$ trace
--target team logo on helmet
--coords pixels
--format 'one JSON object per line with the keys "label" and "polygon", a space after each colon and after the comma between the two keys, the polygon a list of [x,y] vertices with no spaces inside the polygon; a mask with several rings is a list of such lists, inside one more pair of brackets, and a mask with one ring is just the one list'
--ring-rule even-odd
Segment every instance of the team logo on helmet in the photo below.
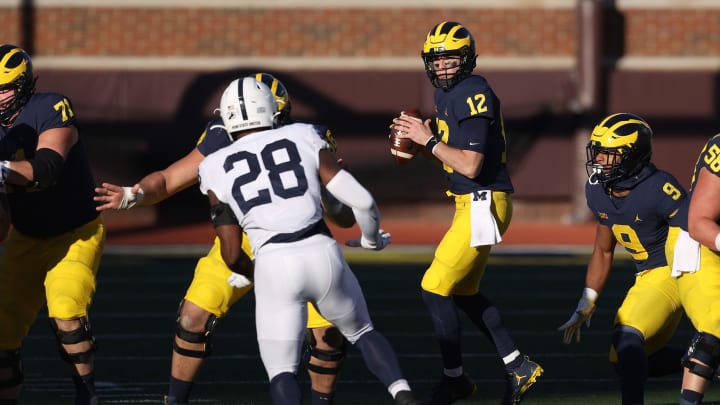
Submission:
{"label": "team logo on helmet", "polygon": [[257,73],[254,75],[255,79],[267,85],[274,96],[276,100],[279,114],[277,118],[278,126],[286,125],[291,122],[290,114],[291,112],[291,104],[288,92],[286,88],[281,81],[272,75],[267,73]]}
{"label": "team logo on helmet", "polygon": [[3,102],[0,106],[0,123],[5,124],[10,124],[20,109],[27,103],[34,92],[36,79],[33,75],[32,64],[30,57],[25,51],[14,45],[5,44],[0,46],[0,91],[4,91],[13,90],[15,93],[12,98]]}
{"label": "team logo on helmet", "polygon": [[232,140],[236,139],[233,134],[240,131],[262,128],[273,128],[277,113],[277,103],[273,94],[265,84],[252,77],[247,77],[234,80],[225,90],[222,95],[219,110],[222,121],[226,131]]}
{"label": "team logo on helmet", "polygon": [[[447,21],[439,24],[431,29],[426,38],[421,54],[425,67],[426,73],[435,87],[442,88],[446,90],[451,88],[463,79],[471,75],[476,65],[476,61],[475,42],[470,32],[462,24],[455,22]],[[443,57],[460,57],[459,68],[457,72],[451,78],[440,79],[433,64],[434,61]]]}
{"label": "team logo on helmet", "polygon": [[645,120],[636,115],[625,113],[617,113],[604,118],[593,130],[586,149],[587,153],[586,169],[591,183],[602,183],[604,187],[610,188],[619,181],[630,178],[638,173],[650,162],[652,154],[652,130]]}

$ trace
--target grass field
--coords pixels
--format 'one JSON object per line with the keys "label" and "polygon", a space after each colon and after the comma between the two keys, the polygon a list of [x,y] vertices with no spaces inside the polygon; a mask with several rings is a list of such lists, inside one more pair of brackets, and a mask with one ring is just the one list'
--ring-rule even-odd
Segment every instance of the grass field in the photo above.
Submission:
{"label": "grass field", "polygon": [[[563,254],[529,256],[516,252],[493,257],[484,280],[482,289],[498,306],[520,349],[544,366],[546,373],[527,395],[522,404],[620,404],[619,385],[607,358],[612,317],[632,279],[632,265],[618,259],[608,286],[602,294],[590,330],[583,330],[581,344],[564,345],[556,328],[571,316],[583,287],[586,258],[581,255]],[[102,263],[91,319],[99,344],[96,364],[98,385],[105,404],[160,404],[167,385],[175,312],[180,299],[190,281],[197,256],[193,254],[168,256],[156,251],[153,255],[107,254]],[[376,328],[386,335],[397,351],[406,376],[420,398],[428,395],[432,386],[440,378],[441,364],[430,321],[420,297],[419,283],[430,253],[422,250],[406,251],[391,246],[385,252],[371,252],[372,256],[349,253],[348,257],[363,287]],[[238,303],[218,326],[214,344],[215,351],[203,368],[193,393],[193,404],[269,404],[268,386],[254,337],[253,299],[251,294]],[[23,349],[26,382],[21,404],[72,404],[72,389],[48,326],[47,314],[41,312]],[[479,331],[464,318],[463,339],[466,369],[479,385],[478,396],[458,404],[498,404],[504,386],[503,371],[494,349]],[[356,349],[351,349],[337,391],[336,404],[392,404],[390,397],[366,369]],[[679,398],[680,374],[648,381],[645,404],[676,404]],[[692,333],[689,323],[683,321],[672,344],[684,347]],[[717,388],[713,385],[705,400],[720,400]],[[308,393],[310,387],[303,369],[299,377]]]}

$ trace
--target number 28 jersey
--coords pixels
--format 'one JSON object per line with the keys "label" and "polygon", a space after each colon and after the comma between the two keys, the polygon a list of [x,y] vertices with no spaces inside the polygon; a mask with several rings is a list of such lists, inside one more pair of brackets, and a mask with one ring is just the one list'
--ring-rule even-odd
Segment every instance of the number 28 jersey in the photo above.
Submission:
{"label": "number 28 jersey", "polygon": [[303,230],[322,220],[321,195],[321,185],[318,172],[319,164],[319,150],[331,148],[324,138],[325,134],[321,128],[311,124],[298,123],[271,130],[256,132],[242,137],[228,146],[208,155],[199,166],[200,188],[205,195],[211,189],[220,200],[231,207],[255,251],[274,236]]}

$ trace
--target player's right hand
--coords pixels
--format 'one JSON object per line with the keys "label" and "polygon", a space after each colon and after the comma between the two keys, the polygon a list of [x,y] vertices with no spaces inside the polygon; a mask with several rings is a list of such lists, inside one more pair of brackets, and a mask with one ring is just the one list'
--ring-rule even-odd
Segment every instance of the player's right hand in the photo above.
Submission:
{"label": "player's right hand", "polygon": [[585,288],[581,298],[575,311],[568,321],[559,327],[558,330],[564,332],[563,341],[566,344],[572,343],[573,339],[580,343],[582,323],[585,323],[586,327],[590,326],[591,318],[596,308],[595,303],[599,294],[591,288]]}
{"label": "player's right hand", "polygon": [[119,186],[109,183],[102,183],[101,187],[96,187],[95,190],[96,194],[93,199],[101,204],[96,206],[96,210],[101,211],[109,209],[126,210],[131,208],[142,201],[144,194],[138,183],[132,187],[125,187]]}
{"label": "player's right hand", "polygon": [[391,234],[379,228],[378,233],[377,242],[373,242],[367,239],[364,235],[359,238],[347,241],[346,245],[350,247],[361,247],[370,250],[381,250],[391,243]]}

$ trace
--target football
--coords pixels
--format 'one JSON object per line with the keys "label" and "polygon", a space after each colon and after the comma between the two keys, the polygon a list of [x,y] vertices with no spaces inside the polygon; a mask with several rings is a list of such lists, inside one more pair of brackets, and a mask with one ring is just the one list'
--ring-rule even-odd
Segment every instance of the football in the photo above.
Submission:
{"label": "football", "polygon": [[[390,151],[396,163],[400,165],[405,164],[415,157],[419,151],[421,146],[409,139],[397,137],[397,130],[393,127],[389,137]],[[401,115],[410,117],[422,123],[422,118],[420,112],[416,109],[406,111],[402,111]]]}

